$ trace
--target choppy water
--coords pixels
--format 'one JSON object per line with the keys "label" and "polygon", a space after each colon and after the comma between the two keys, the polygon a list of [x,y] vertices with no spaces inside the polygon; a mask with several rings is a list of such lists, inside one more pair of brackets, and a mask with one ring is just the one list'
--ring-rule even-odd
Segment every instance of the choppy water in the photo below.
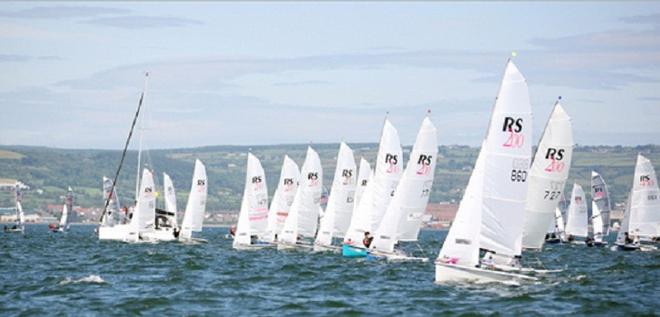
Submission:
{"label": "choppy water", "polygon": [[[33,225],[27,227],[26,235],[0,234],[0,315],[151,315],[362,315],[496,314],[535,315],[563,314],[626,315],[656,315],[660,310],[660,252],[613,252],[608,249],[561,245],[548,247],[544,252],[527,254],[527,263],[538,259],[551,268],[566,268],[563,272],[554,274],[536,283],[514,286],[497,284],[483,285],[433,285],[434,269],[433,263],[387,263],[382,261],[346,259],[334,254],[315,254],[299,252],[279,252],[275,250],[247,251],[233,251],[223,228],[206,228],[201,237],[209,240],[208,244],[195,245],[167,244],[130,244],[98,241],[91,226],[74,226],[68,234],[51,234],[45,226]],[[422,231],[420,248],[434,260],[446,235],[446,231]]]}

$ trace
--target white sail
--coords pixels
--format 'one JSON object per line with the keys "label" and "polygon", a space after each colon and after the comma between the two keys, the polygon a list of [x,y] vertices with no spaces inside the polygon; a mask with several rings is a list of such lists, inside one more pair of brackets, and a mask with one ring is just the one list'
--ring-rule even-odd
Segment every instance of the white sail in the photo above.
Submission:
{"label": "white sail", "polygon": [[139,233],[149,232],[154,230],[155,212],[155,200],[156,198],[154,190],[154,182],[152,173],[146,168],[143,171],[140,186],[138,199],[130,222],[133,231]]}
{"label": "white sail", "polygon": [[602,232],[606,234],[609,233],[610,214],[611,206],[608,187],[603,178],[598,172],[592,171],[591,185],[592,189],[591,188],[592,199],[596,204],[600,210],[603,224]]}
{"label": "white sail", "polygon": [[581,186],[576,183],[573,187],[570,204],[568,209],[567,220],[565,231],[566,234],[578,237],[587,237],[588,233],[588,222],[587,207],[583,190]]}
{"label": "white sail", "polygon": [[208,186],[206,170],[204,165],[200,160],[196,160],[195,163],[191,187],[184,215],[182,222],[181,237],[186,239],[190,239],[192,235],[192,232],[201,232],[205,213],[206,203],[208,191]]}
{"label": "white sail", "polygon": [[639,237],[652,238],[660,236],[660,192],[657,181],[655,170],[650,160],[640,154],[639,153],[635,169],[631,200],[631,208],[629,228],[631,234]]}
{"label": "white sail", "polygon": [[561,210],[560,210],[559,207],[555,208],[555,219],[556,233],[562,235],[565,231],[565,227],[563,217]]}
{"label": "white sail", "polygon": [[[101,223],[102,226],[112,226],[118,222],[121,218],[127,215],[120,215],[120,205],[119,200],[116,193],[116,187],[114,190],[112,184],[112,180],[104,176],[103,177],[103,193],[104,203],[109,198],[108,206],[106,212],[103,216]],[[113,194],[109,193],[113,190]]]}
{"label": "white sail", "polygon": [[[371,167],[368,161],[361,157],[360,162],[358,176],[356,184],[356,188],[355,192],[354,199],[353,211],[357,209],[359,203],[362,197],[362,195],[368,184],[373,174]],[[353,212],[351,216],[352,219],[355,213]],[[349,224],[350,227],[350,221]]]}
{"label": "white sail", "polygon": [[311,147],[308,147],[305,161],[302,167],[300,183],[293,202],[288,216],[284,224],[282,233],[279,240],[288,243],[295,244],[299,235],[303,237],[314,237],[317,228],[322,188],[322,180],[323,173],[319,156]]}
{"label": "white sail", "polygon": [[631,201],[632,191],[631,191],[626,202],[623,218],[617,234],[616,244],[623,245],[627,244],[626,239],[626,234],[629,233],[629,225],[631,210]]}
{"label": "white sail", "polygon": [[68,208],[67,204],[63,204],[62,213],[59,224],[60,229],[61,228],[66,228],[68,219]]}
{"label": "white sail", "polygon": [[345,242],[352,241],[362,241],[365,232],[374,232],[378,226],[393,196],[402,173],[401,169],[403,157],[398,132],[390,122],[386,118],[381,136],[375,171],[362,195],[360,202],[354,212],[357,216],[353,217],[345,238]]}
{"label": "white sail", "polygon": [[391,201],[379,226],[375,232],[375,236],[371,248],[386,252],[393,252],[396,241],[416,241],[420,229],[433,182],[437,156],[437,130],[428,116],[423,121],[410,155],[409,161],[398,185],[394,196]]}
{"label": "white sail", "polygon": [[16,217],[17,227],[21,229],[22,230],[24,230],[25,219],[24,212],[22,206],[22,194],[20,189],[20,185],[17,183],[15,186],[15,197],[16,213]]}
{"label": "white sail", "polygon": [[263,168],[258,158],[251,153],[248,153],[247,167],[246,172],[245,184],[239,218],[236,229],[236,233],[234,241],[234,246],[241,244],[251,245],[251,236],[256,236],[259,238],[263,238],[266,232],[267,227],[268,207],[268,194],[265,173]]}
{"label": "white sail", "polygon": [[175,226],[176,226],[177,212],[177,206],[175,188],[171,179],[169,175],[163,172],[164,188],[165,210],[169,212],[173,213],[172,219]]}
{"label": "white sail", "polygon": [[277,234],[281,232],[285,221],[288,215],[296,193],[298,186],[300,175],[299,167],[295,162],[286,155],[285,156],[281,171],[278,185],[275,192],[269,209],[267,231],[266,240],[271,242],[275,240]]}
{"label": "white sail", "polygon": [[326,245],[332,245],[332,237],[343,237],[349,226],[354,204],[354,198],[356,187],[356,166],[353,152],[348,145],[341,141],[331,192],[328,198],[328,203],[325,211],[320,223],[316,241],[317,244]]}
{"label": "white sail", "polygon": [[592,200],[592,217],[591,215],[592,222],[593,238],[595,242],[602,242],[603,240],[603,222],[601,213],[599,208],[596,202]]}
{"label": "white sail", "polygon": [[533,162],[528,179],[528,187],[523,230],[523,248],[540,249],[543,245],[548,226],[554,229],[554,211],[557,207],[568,176],[572,158],[573,144],[572,127],[570,119],[558,101],[547,123]]}
{"label": "white sail", "polygon": [[514,64],[510,60],[507,65],[496,102],[493,111],[487,136],[482,151],[485,151],[482,216],[481,238],[480,247],[504,256],[520,256],[522,249],[522,237],[527,189],[527,182],[531,157],[532,128],[531,109],[527,85],[525,79]]}
{"label": "white sail", "polygon": [[445,263],[473,267],[479,264],[480,237],[482,209],[482,199],[484,172],[485,163],[484,158],[485,157],[484,144],[482,146],[460,204],[455,218],[452,223],[449,231],[438,256],[438,261]]}

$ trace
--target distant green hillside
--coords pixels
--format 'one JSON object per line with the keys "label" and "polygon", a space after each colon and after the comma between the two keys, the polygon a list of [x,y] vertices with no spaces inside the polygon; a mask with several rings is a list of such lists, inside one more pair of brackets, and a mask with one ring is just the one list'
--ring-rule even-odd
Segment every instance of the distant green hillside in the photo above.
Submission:
{"label": "distant green hillside", "polygon": [[[43,209],[47,204],[60,204],[67,186],[74,187],[76,204],[86,207],[100,206],[102,202],[101,179],[103,175],[113,176],[122,152],[106,150],[77,150],[22,146],[0,146],[0,178],[18,179],[33,188],[24,194],[24,205],[27,210]],[[290,156],[301,166],[307,145],[273,145],[269,146],[216,146],[184,149],[152,150],[144,154],[146,161],[156,170],[157,182],[162,183],[162,172],[168,172],[177,187],[179,208],[185,208],[194,159],[199,158],[206,164],[209,176],[209,188],[208,211],[235,210],[239,208],[244,179],[246,154],[249,149],[260,159],[267,173],[267,184],[272,195],[279,176],[280,168],[284,153]],[[631,185],[635,159],[638,152],[644,153],[653,161],[660,165],[660,146],[649,145],[634,147],[581,146],[576,148],[574,161],[568,184],[576,181],[588,188],[591,169],[595,169],[603,175],[608,183],[615,202],[623,201]],[[438,164],[431,202],[459,201],[479,149],[465,146],[440,146]],[[119,183],[119,195],[128,205],[134,194],[136,167],[136,152],[129,152]],[[338,144],[317,144],[313,147],[319,152],[324,166],[324,184],[330,188]],[[351,144],[357,159],[362,155],[373,164],[377,148],[375,144]],[[0,207],[11,206],[13,197],[10,192],[0,192]],[[403,154],[406,158],[409,147]]]}

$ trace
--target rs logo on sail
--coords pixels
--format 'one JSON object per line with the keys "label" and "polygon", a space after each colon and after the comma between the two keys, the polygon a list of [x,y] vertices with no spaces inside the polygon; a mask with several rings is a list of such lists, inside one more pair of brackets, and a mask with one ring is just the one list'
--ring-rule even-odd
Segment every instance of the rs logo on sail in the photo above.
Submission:
{"label": "rs logo on sail", "polygon": [[550,173],[553,172],[560,172],[565,168],[565,163],[559,161],[562,161],[564,157],[565,149],[548,148],[545,156],[546,160],[550,160],[550,164],[543,170]]}
{"label": "rs logo on sail", "polygon": [[318,185],[318,173],[316,172],[311,172],[309,173],[308,174],[308,180],[310,180],[310,186],[314,186]]}
{"label": "rs logo on sail", "polygon": [[416,174],[419,175],[426,175],[430,173],[431,167],[430,166],[432,161],[432,157],[431,155],[421,154],[418,159],[417,164],[421,167],[417,170]]}
{"label": "rs logo on sail", "polygon": [[389,154],[391,153],[386,153],[385,158],[385,163],[389,164],[389,168],[385,171],[388,173],[395,173],[399,170],[397,165],[398,163],[398,159],[397,155]]}
{"label": "rs logo on sail", "polygon": [[344,179],[343,184],[345,185],[350,183],[352,178],[353,172],[353,170],[351,169],[344,169],[342,172],[342,176]]}
{"label": "rs logo on sail", "polygon": [[640,185],[643,186],[652,186],[654,183],[650,176],[648,175],[641,175],[640,178]]}
{"label": "rs logo on sail", "polygon": [[506,141],[502,145],[503,147],[516,148],[520,148],[524,143],[524,137],[521,133],[523,129],[523,119],[519,118],[505,117],[502,130],[504,133],[508,132],[508,136]]}

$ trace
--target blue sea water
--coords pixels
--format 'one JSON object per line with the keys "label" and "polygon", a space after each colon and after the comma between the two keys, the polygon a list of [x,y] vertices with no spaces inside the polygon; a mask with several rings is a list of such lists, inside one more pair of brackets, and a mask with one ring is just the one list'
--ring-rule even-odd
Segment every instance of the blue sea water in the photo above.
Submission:
{"label": "blue sea water", "polygon": [[68,315],[72,316],[183,315],[265,315],[269,316],[350,315],[504,315],[542,316],[551,315],[602,315],[627,316],[658,315],[660,311],[660,252],[615,252],[608,249],[573,245],[551,245],[542,252],[525,253],[524,260],[529,266],[539,261],[549,268],[564,268],[562,272],[548,275],[537,282],[516,286],[500,284],[476,285],[437,285],[433,283],[434,269],[433,262],[446,235],[446,231],[422,231],[418,253],[430,257],[429,263],[388,263],[380,260],[350,259],[334,254],[319,254],[300,252],[279,252],[273,249],[254,251],[233,251],[224,228],[205,228],[200,237],[208,240],[208,244],[186,245],[174,243],[152,244],[129,244],[97,240],[93,226],[73,226],[67,234],[51,234],[44,225],[27,225],[26,235],[2,233],[0,237],[0,316]]}

